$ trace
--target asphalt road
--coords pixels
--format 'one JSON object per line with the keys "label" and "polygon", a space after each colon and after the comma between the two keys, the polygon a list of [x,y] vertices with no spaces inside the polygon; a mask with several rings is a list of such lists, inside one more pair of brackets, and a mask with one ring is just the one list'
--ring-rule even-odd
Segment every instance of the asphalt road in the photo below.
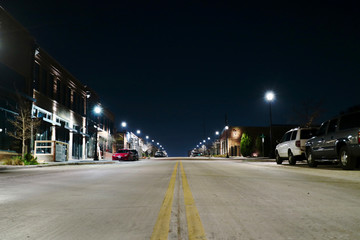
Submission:
{"label": "asphalt road", "polygon": [[137,162],[123,162],[115,164],[46,167],[0,171],[0,239],[46,239],[129,239],[133,240],[142,239],[268,239],[360,239],[360,170],[344,171],[334,166],[321,166],[315,169],[309,168],[305,165],[290,166],[285,164],[279,166],[272,162],[214,161],[179,160],[162,160],[144,160]]}

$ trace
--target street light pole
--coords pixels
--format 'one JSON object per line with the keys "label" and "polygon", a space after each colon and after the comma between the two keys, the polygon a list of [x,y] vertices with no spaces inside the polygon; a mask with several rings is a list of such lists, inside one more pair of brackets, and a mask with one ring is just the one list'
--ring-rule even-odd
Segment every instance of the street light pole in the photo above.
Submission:
{"label": "street light pole", "polygon": [[272,130],[272,111],[271,104],[272,102],[275,98],[275,94],[271,91],[270,91],[266,93],[265,97],[266,99],[269,103],[269,110],[270,126],[269,132],[270,142],[270,149],[269,156],[272,157],[273,155],[273,147]]}
{"label": "street light pole", "polygon": [[97,126],[96,130],[95,143],[95,152],[94,161],[98,161],[99,160],[98,155],[98,151],[97,147],[98,143],[97,138],[98,140],[98,135],[99,121],[99,117],[97,117]]}
{"label": "street light pole", "polygon": [[98,146],[98,131],[100,123],[99,122],[99,115],[101,112],[101,108],[98,106],[96,106],[94,110],[96,115],[97,115],[97,125],[96,130],[95,145],[95,152],[94,161],[98,161],[99,160],[98,153],[97,144]]}
{"label": "street light pole", "polygon": [[272,157],[273,142],[272,139],[272,112],[271,105],[271,101],[269,101],[269,107],[270,123],[269,135],[270,139],[270,157]]}
{"label": "street light pole", "polygon": [[228,130],[229,128],[226,124],[225,128],[226,132],[226,158],[229,158],[228,147]]}

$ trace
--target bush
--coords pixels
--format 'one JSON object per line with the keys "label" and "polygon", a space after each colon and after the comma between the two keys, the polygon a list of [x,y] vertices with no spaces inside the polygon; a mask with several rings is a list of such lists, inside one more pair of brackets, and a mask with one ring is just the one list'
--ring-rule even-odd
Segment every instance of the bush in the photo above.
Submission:
{"label": "bush", "polygon": [[34,158],[31,154],[27,153],[27,155],[26,153],[23,159],[22,157],[22,161],[24,162],[24,165],[38,165],[37,158]]}
{"label": "bush", "polygon": [[240,148],[242,156],[247,157],[251,155],[253,149],[251,137],[248,134],[244,133],[243,132],[241,139]]}
{"label": "bush", "polygon": [[9,159],[5,159],[3,162],[3,165],[24,165],[22,161],[21,162],[21,157],[16,156],[18,157],[13,157]]}
{"label": "bush", "polygon": [[6,159],[3,164],[6,165],[36,165],[38,164],[37,159],[38,158],[34,158],[31,154],[25,154],[25,156],[24,157],[20,156],[13,157],[10,159]]}

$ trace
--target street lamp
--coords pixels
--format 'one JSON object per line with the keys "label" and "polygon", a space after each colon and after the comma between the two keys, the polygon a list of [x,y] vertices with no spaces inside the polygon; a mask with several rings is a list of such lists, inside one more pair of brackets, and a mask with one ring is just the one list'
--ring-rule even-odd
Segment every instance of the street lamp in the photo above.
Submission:
{"label": "street lamp", "polygon": [[272,139],[272,113],[271,104],[275,99],[275,95],[272,91],[268,91],[265,95],[265,98],[266,100],[269,104],[269,110],[270,126],[269,136],[270,138],[270,152],[269,154],[271,158],[273,154],[272,153],[273,146]]}
{"label": "street lamp", "polygon": [[127,123],[123,121],[121,124],[121,125],[124,129],[127,125]]}
{"label": "street lamp", "polygon": [[139,130],[136,131],[138,135],[139,134],[142,132]]}
{"label": "street lamp", "polygon": [[215,137],[216,135],[215,140],[215,152],[216,150],[215,154],[217,155],[220,154],[220,142],[218,138],[219,134],[220,135],[219,131],[215,131]]}
{"label": "street lamp", "polygon": [[89,98],[91,97],[91,93],[90,91],[86,91],[86,132],[85,132],[87,136],[85,137],[87,137],[86,142],[86,149],[85,156],[86,154],[85,158],[87,158],[89,155],[89,151],[90,145],[89,147],[90,142],[89,133],[89,103],[90,99]]}
{"label": "street lamp", "polygon": [[228,149],[228,132],[229,126],[226,125],[225,127],[226,133],[226,158],[229,158]]}
{"label": "street lamp", "polygon": [[99,116],[102,111],[101,107],[97,105],[96,107],[95,105],[94,112],[96,116],[97,114],[97,125],[96,129],[95,146],[95,152],[94,161],[98,161],[99,160],[98,155],[98,146],[97,148],[98,142],[98,132],[100,123],[99,122]]}

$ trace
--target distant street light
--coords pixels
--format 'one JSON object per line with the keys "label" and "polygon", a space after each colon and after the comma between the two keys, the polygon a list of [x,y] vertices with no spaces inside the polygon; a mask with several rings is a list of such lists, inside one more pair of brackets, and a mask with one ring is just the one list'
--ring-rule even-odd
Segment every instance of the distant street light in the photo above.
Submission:
{"label": "distant street light", "polygon": [[123,121],[121,124],[121,125],[124,129],[127,125],[127,123]]}
{"label": "distant street light", "polygon": [[136,133],[139,134],[142,132],[139,130],[137,130]]}
{"label": "distant street light", "polygon": [[229,126],[226,125],[225,127],[226,133],[226,158],[229,158],[228,147],[228,132]]}
{"label": "distant street light", "polygon": [[101,107],[99,106],[95,106],[94,111],[96,114],[100,114],[101,112]]}
{"label": "distant street light", "polygon": [[[220,154],[220,142],[219,144],[215,142],[215,151],[216,155]],[[215,135],[218,136],[214,138],[217,139],[218,139],[219,134],[220,135],[219,131],[215,131]]]}
{"label": "distant street light", "polygon": [[269,104],[269,110],[270,126],[269,136],[270,138],[270,152],[269,154],[271,158],[273,155],[272,151],[273,152],[272,129],[272,113],[271,104],[275,99],[275,95],[272,91],[268,91],[265,95],[265,98],[266,100]]}
{"label": "distant street light", "polygon": [[99,160],[98,153],[98,146],[97,148],[98,143],[97,138],[98,140],[98,132],[100,125],[99,120],[99,116],[102,111],[102,108],[99,106],[95,106],[94,111],[94,112],[97,116],[97,124],[96,129],[95,146],[95,152],[94,161],[98,161]]}

